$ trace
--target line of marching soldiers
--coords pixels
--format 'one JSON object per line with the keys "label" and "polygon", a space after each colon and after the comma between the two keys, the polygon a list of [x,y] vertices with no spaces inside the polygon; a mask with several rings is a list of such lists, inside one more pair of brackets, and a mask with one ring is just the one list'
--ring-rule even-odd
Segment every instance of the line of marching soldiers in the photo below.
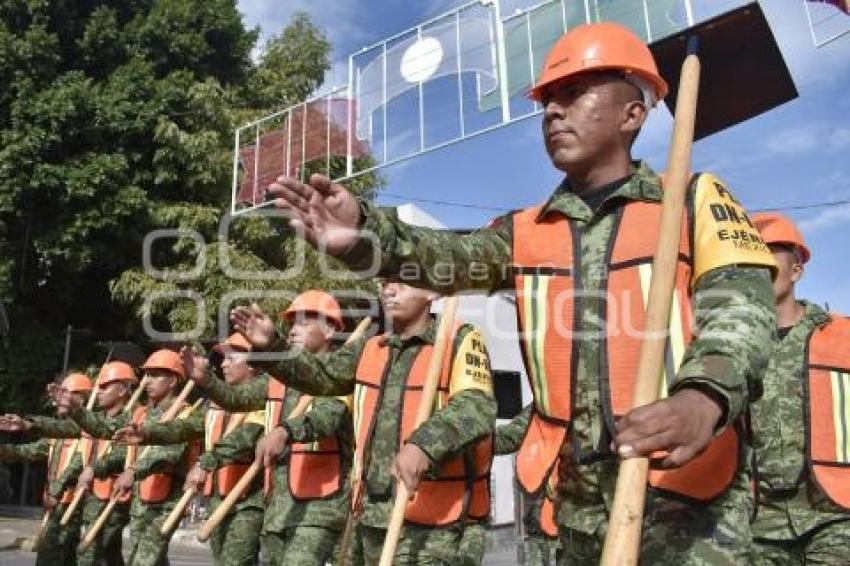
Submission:
{"label": "line of marching soldiers", "polygon": [[[421,427],[412,424],[436,337],[436,325],[430,313],[435,293],[385,280],[380,295],[391,331],[371,338],[357,336],[332,351],[333,338],[344,328],[340,307],[330,294],[312,289],[298,296],[281,316],[289,322],[289,335],[278,337],[273,321],[256,306],[236,308],[231,317],[237,332],[213,348],[220,354],[223,380],[215,376],[207,358],[190,351],[156,350],[140,368],[147,404],[135,406],[138,371],[122,361],[107,361],[94,382],[84,373],[71,373],[48,389],[56,404],[56,417],[3,415],[0,430],[45,437],[31,444],[0,446],[0,460],[47,459],[49,483],[44,496],[47,513],[39,542],[37,564],[122,564],[122,530],[130,526],[129,564],[168,564],[167,549],[173,526],[163,530],[164,521],[187,491],[208,496],[214,511],[257,462],[263,467],[212,531],[211,546],[216,565],[255,565],[260,547],[271,564],[324,564],[343,551],[349,564],[376,564],[384,541],[396,477],[415,495],[407,507],[405,529],[396,552],[396,563],[480,564],[484,550],[484,526],[490,510],[488,471],[494,453],[514,453],[527,443],[534,411],[529,405],[513,422],[494,430],[495,406],[487,349],[479,329],[457,322],[451,332],[451,347],[441,366],[436,411]],[[812,437],[829,433],[812,428],[826,418],[811,412],[832,412],[833,387],[844,387],[830,368],[827,387],[817,384],[822,355],[848,360],[846,343],[835,343],[831,332],[845,332],[849,324],[809,303],[794,300],[793,288],[811,254],[793,224],[779,215],[758,215],[755,221],[781,268],[774,288],[780,312],[792,304],[795,322],[780,329],[781,338],[765,377],[765,395],[751,410],[753,440],[757,449],[760,513],[754,527],[757,537],[752,562],[768,561],[774,543],[781,549],[798,524],[804,526],[807,545],[837,549],[850,524],[844,501],[848,483],[814,457],[825,448]],[[549,564],[558,533],[555,510],[557,471],[552,469],[527,518],[529,531],[537,539],[527,563]],[[202,410],[185,402],[185,393],[197,385],[209,401]],[[282,360],[262,362],[249,359],[255,352],[289,352]],[[96,528],[96,536],[78,552],[81,535]],[[691,478],[697,490],[714,482],[713,477]],[[357,526],[339,549],[350,516]],[[75,494],[84,498],[80,510],[73,513]],[[351,396],[328,396],[353,389]],[[111,514],[103,512],[115,500]]]}
{"label": "line of marching soldiers", "polygon": [[[632,401],[662,208],[663,180],[646,163],[631,159],[632,146],[650,110],[668,91],[648,48],[631,31],[610,22],[575,27],[556,43],[530,96],[543,106],[543,135],[550,160],[566,177],[545,204],[502,216],[487,227],[467,235],[406,225],[394,212],[354,198],[343,186],[315,174],[307,184],[284,176],[267,188],[274,207],[287,209],[298,234],[357,271],[378,263],[387,333],[357,338],[334,350],[330,340],[343,328],[338,305],[328,293],[310,290],[297,298],[284,315],[292,324],[288,336],[278,336],[272,319],[253,305],[230,313],[235,334],[219,346],[225,380],[212,376],[208,361],[190,350],[154,352],[141,368],[148,400],[144,408],[125,410],[137,372],[115,361],[105,365],[96,384],[98,411],[84,406],[92,382],[74,373],[53,390],[60,419],[4,417],[0,428],[71,440],[3,448],[0,457],[48,457],[51,474],[39,564],[120,563],[120,529],[130,521],[130,564],[167,564],[168,517],[185,492],[204,491],[217,505],[224,496],[241,496],[211,533],[218,564],[252,564],[259,545],[273,564],[323,564],[337,546],[353,564],[376,564],[386,540],[393,541],[394,494],[409,492],[401,537],[393,553],[396,564],[479,564],[483,557],[484,527],[490,510],[489,469],[494,451],[515,452],[519,487],[540,499],[535,526],[558,539],[558,564],[597,564],[603,548],[620,458],[651,457],[639,560],[644,564],[847,564],[850,526],[850,320],[795,297],[794,288],[811,253],[791,221],[776,214],[750,216],[722,181],[710,173],[695,174],[687,187],[660,400],[634,409]],[[439,333],[429,311],[433,300],[465,290],[490,291],[515,290],[519,341],[534,400],[517,422],[496,431],[492,377],[484,336],[472,325],[452,324]],[[432,375],[438,378],[434,410],[423,422],[417,412]],[[203,412],[185,405],[186,382],[200,388],[210,403]],[[74,552],[81,521],[87,523],[90,554]],[[87,496],[83,512],[70,513],[75,489]],[[192,453],[192,442],[204,438],[202,455]]]}

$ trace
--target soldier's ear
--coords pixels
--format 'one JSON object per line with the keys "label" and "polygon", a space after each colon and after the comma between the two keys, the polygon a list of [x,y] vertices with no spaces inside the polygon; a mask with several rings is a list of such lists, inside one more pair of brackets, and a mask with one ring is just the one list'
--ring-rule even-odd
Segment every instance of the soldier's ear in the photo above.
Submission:
{"label": "soldier's ear", "polygon": [[794,261],[791,266],[791,271],[790,278],[793,283],[797,283],[802,277],[804,273],[804,268],[801,262]]}

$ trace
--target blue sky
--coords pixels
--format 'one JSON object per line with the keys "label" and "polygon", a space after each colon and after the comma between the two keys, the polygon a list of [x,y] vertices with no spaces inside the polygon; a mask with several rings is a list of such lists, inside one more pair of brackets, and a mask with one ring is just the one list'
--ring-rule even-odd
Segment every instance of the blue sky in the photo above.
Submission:
{"label": "blue sky", "polygon": [[[750,209],[783,208],[829,201],[850,201],[850,34],[819,49],[814,47],[801,1],[793,0],[765,0],[761,2],[800,93],[799,99],[696,143],[693,152],[694,170],[712,170],[728,182],[740,200]],[[380,198],[381,204],[394,205],[411,201],[450,227],[477,227],[499,212],[474,208],[415,202],[416,198],[467,203],[499,209],[512,209],[535,204],[546,198],[561,178],[551,165],[542,146],[539,118],[531,118],[498,130],[384,169],[389,186]],[[259,26],[264,37],[278,32],[296,10],[307,12],[333,43],[335,61],[344,62],[349,54],[466,2],[455,0],[410,1],[404,0],[239,0],[247,25]],[[798,222],[814,254],[797,294],[850,315],[850,205],[782,211]],[[663,170],[671,127],[669,112],[662,108],[654,112],[637,143],[634,153],[659,170]],[[816,6],[815,21],[827,16],[829,26],[850,25],[850,17],[822,11],[830,7]],[[693,0],[698,18],[733,2]],[[523,4],[523,0],[502,0],[506,10]],[[345,80],[342,64],[337,66],[336,84]]]}

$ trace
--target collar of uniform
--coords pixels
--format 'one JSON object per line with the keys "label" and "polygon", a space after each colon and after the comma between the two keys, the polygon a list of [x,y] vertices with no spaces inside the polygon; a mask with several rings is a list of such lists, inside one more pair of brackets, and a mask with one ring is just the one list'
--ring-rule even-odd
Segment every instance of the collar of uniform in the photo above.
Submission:
{"label": "collar of uniform", "polygon": [[809,301],[801,300],[799,302],[804,308],[804,313],[802,321],[810,322],[815,328],[821,326],[830,320],[830,315],[822,308],[818,305]]}
{"label": "collar of uniform", "polygon": [[[644,161],[634,161],[635,173],[613,194],[606,201],[616,198],[624,198],[629,200],[662,201],[661,179]],[[581,220],[589,220],[593,213],[581,197],[571,191],[569,181],[565,178],[553,194],[541,208],[536,218],[537,223],[541,221],[552,211],[557,211],[570,218]]]}
{"label": "collar of uniform", "polygon": [[399,348],[405,344],[417,341],[426,344],[434,345],[436,337],[436,319],[432,316],[428,325],[423,331],[406,339],[395,333],[388,333],[384,335],[383,340],[384,344],[393,347]]}

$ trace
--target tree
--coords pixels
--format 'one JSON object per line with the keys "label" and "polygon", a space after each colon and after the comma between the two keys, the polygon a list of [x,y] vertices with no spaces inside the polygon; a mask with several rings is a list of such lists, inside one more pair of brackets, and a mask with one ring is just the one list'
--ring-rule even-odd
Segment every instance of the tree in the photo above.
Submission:
{"label": "tree", "polygon": [[[268,54],[258,65],[251,58],[258,31],[245,29],[233,0],[11,0],[0,5],[0,293],[9,321],[8,347],[0,363],[0,392],[10,409],[22,408],[33,401],[33,383],[43,383],[59,370],[65,326],[89,329],[101,339],[142,337],[133,282],[140,282],[143,238],[156,228],[188,228],[205,234],[205,246],[217,246],[216,228],[229,200],[232,133],[236,125],[278,103],[298,99],[317,86],[327,68],[328,42],[302,15],[268,46]],[[240,262],[252,265],[286,261],[279,233],[259,219],[246,220],[231,243]],[[188,260],[189,244],[179,238],[153,250],[154,265],[177,265]],[[210,279],[194,285],[209,293],[225,284],[210,271]],[[180,328],[182,315],[167,313],[167,328]]]}

